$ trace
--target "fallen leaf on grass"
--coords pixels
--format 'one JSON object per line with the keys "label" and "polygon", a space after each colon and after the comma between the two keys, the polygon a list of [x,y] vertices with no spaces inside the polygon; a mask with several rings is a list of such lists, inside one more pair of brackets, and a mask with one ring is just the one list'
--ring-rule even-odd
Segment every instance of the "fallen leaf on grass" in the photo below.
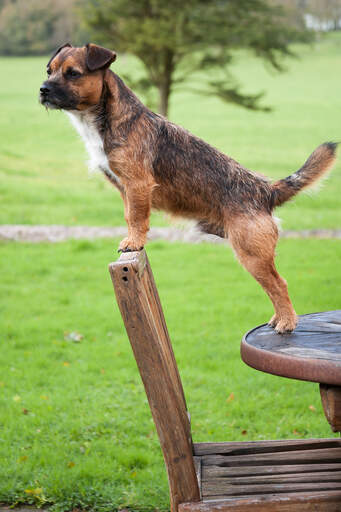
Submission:
{"label": "fallen leaf on grass", "polygon": [[234,394],[233,392],[231,393],[230,394],[226,400],[227,404],[228,403],[234,400],[235,396],[234,398]]}
{"label": "fallen leaf on grass", "polygon": [[25,455],[20,457],[19,456],[18,462],[25,462],[28,458],[29,457]]}
{"label": "fallen leaf on grass", "polygon": [[64,368],[65,367],[69,367],[70,365],[70,363],[66,361],[64,362],[63,363]]}
{"label": "fallen leaf on grass", "polygon": [[68,332],[64,333],[64,340],[66,341],[70,341],[76,343],[77,343],[81,342],[84,337],[82,334],[76,331],[72,331],[74,332]]}
{"label": "fallen leaf on grass", "polygon": [[36,496],[40,496],[42,493],[42,488],[35,488],[31,489],[26,489],[24,492],[29,495]]}
{"label": "fallen leaf on grass", "polygon": [[312,412],[316,412],[316,408],[312,405],[309,405],[309,408]]}
{"label": "fallen leaf on grass", "polygon": [[73,468],[75,465],[76,464],[72,461],[71,461],[67,463],[67,467],[69,468]]}
{"label": "fallen leaf on grass", "polygon": [[25,416],[26,415],[29,413],[29,410],[25,408],[22,410],[22,412]]}
{"label": "fallen leaf on grass", "polygon": [[242,430],[241,434],[244,435],[248,434],[247,433],[247,430]]}
{"label": "fallen leaf on grass", "polygon": [[21,397],[19,395],[16,395],[13,397],[13,401],[17,402],[21,401]]}
{"label": "fallen leaf on grass", "polygon": [[41,395],[40,398],[44,400],[49,400],[49,397],[46,395]]}

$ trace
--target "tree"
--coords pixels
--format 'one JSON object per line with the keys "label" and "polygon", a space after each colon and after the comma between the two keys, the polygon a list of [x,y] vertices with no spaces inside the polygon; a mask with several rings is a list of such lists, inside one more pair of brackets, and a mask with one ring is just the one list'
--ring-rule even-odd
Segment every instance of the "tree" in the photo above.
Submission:
{"label": "tree", "polygon": [[308,0],[306,9],[308,14],[310,14],[317,22],[321,30],[337,30],[341,28],[341,0]]}
{"label": "tree", "polygon": [[77,25],[73,9],[74,0],[23,0],[0,0],[0,54],[9,55],[40,55],[49,53],[62,43],[71,39],[71,36],[76,45],[84,39],[82,31]]}
{"label": "tree", "polygon": [[341,0],[270,0],[274,3],[280,4],[286,7],[289,12],[298,20],[302,21],[307,25],[312,26],[316,30],[322,31],[335,30],[339,30],[341,27]]}
{"label": "tree", "polygon": [[[307,32],[287,25],[283,7],[272,5],[266,0],[140,0],[136,1],[118,0],[80,0],[84,20],[95,36],[96,42],[117,50],[135,55],[143,64],[146,75],[134,85],[147,90],[149,84],[158,89],[160,113],[167,115],[170,95],[175,86],[196,74],[198,91],[217,95],[226,101],[236,103],[250,109],[265,109],[258,104],[262,94],[248,95],[242,94],[230,70],[235,50],[242,49],[251,50],[255,56],[262,58],[277,70],[282,69],[281,57],[293,54],[289,47],[290,42],[307,40]],[[206,88],[203,83],[202,70],[210,74]]]}

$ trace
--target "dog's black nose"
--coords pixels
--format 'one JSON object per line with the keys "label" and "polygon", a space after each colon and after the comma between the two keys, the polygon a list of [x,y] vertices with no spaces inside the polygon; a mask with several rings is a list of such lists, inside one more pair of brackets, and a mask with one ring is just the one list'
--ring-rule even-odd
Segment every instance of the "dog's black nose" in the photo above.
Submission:
{"label": "dog's black nose", "polygon": [[50,84],[49,84],[46,82],[44,82],[40,88],[40,92],[41,94],[46,96],[49,92],[50,92],[51,88]]}

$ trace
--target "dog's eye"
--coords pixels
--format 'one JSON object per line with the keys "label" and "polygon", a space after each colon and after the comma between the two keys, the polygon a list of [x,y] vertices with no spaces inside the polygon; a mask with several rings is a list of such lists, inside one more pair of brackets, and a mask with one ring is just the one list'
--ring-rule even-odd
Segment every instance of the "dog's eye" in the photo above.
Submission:
{"label": "dog's eye", "polygon": [[52,72],[50,68],[48,68],[47,71],[47,75],[50,76]]}
{"label": "dog's eye", "polygon": [[69,78],[76,78],[82,75],[81,74],[81,73],[71,68],[68,68],[65,74],[66,77]]}

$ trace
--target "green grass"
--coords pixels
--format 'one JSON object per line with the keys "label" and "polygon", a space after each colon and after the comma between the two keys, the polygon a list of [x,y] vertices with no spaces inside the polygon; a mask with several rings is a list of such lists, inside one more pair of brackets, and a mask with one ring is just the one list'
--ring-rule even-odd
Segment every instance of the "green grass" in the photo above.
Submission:
{"label": "green grass", "polygon": [[[284,177],[297,169],[316,146],[325,140],[341,140],[339,112],[341,108],[340,86],[341,70],[340,66],[341,38],[339,34],[322,40],[313,47],[298,47],[300,59],[287,61],[288,73],[279,74],[268,71],[261,62],[242,54],[235,66],[235,71],[246,92],[266,91],[265,102],[275,108],[271,114],[256,113],[223,103],[214,97],[202,97],[181,89],[175,92],[171,99],[170,118],[224,151],[250,168],[273,177]],[[62,112],[48,113],[38,104],[38,89],[44,78],[47,58],[0,58],[3,79],[0,84],[0,199],[2,207],[0,211],[0,223],[50,224],[124,225],[122,204],[118,193],[100,175],[89,180],[85,163],[86,157],[82,142]],[[341,207],[339,190],[341,185],[340,163],[318,195],[303,195],[276,212],[283,218],[283,226],[288,229],[333,228],[341,226]],[[112,68],[119,73],[137,67],[134,60],[121,56]],[[166,224],[162,214],[153,215],[152,225]],[[205,77],[199,76],[195,79],[201,82]],[[197,86],[194,79],[190,86]]]}
{"label": "green grass", "polygon": [[[0,244],[2,267],[2,292],[6,300],[0,303],[0,328],[2,349],[0,355],[0,503],[30,502],[37,505],[52,504],[56,510],[71,510],[76,507],[109,512],[128,506],[135,510],[167,509],[168,491],[161,453],[144,392],[116,304],[107,268],[116,244],[106,241],[83,241],[58,244]],[[317,385],[288,380],[256,372],[242,363],[239,354],[240,339],[246,330],[267,320],[272,314],[270,302],[255,281],[239,266],[229,248],[202,244],[194,246],[156,242],[149,245],[148,252],[163,305],[191,414],[194,442],[319,437],[330,437],[331,433],[322,413]],[[278,250],[279,269],[288,281],[291,295],[298,314],[340,308],[340,243],[334,240],[282,240]],[[85,337],[77,343],[64,340],[65,332],[78,331]]]}
{"label": "green grass", "polygon": [[[48,504],[61,511],[79,508],[109,512],[126,506],[141,511],[168,508],[168,489],[161,453],[148,405],[114,297],[106,265],[115,255],[117,241],[85,241],[60,244],[0,244],[1,276],[0,337],[3,349],[0,354],[0,502]],[[213,441],[327,437],[331,435],[322,413],[317,385],[278,378],[249,369],[240,361],[239,344],[243,332],[269,319],[272,313],[271,304],[259,286],[236,262],[230,249],[221,246],[156,243],[149,244],[148,252],[159,289],[191,413],[194,442]],[[275,108],[271,114],[249,112],[209,97],[201,97],[180,89],[172,96],[170,118],[255,170],[277,178],[296,170],[319,142],[340,139],[340,65],[341,39],[340,35],[324,39],[314,47],[299,47],[300,60],[288,62],[288,74],[269,73],[262,64],[243,54],[234,69],[248,93],[266,90],[266,102]],[[85,163],[86,157],[83,145],[61,112],[46,113],[36,100],[47,58],[1,58],[0,107],[0,223],[123,225],[123,210],[119,194],[99,176],[88,179]],[[279,269],[288,281],[290,292],[298,314],[340,308],[340,242],[335,240],[281,240],[278,250]],[[341,227],[340,163],[318,195],[303,195],[278,211],[288,229]],[[113,68],[119,73],[135,67],[134,60],[121,57]],[[85,337],[78,343],[65,340],[65,333],[78,331]],[[167,222],[161,214],[153,214],[152,225],[161,225]]]}

